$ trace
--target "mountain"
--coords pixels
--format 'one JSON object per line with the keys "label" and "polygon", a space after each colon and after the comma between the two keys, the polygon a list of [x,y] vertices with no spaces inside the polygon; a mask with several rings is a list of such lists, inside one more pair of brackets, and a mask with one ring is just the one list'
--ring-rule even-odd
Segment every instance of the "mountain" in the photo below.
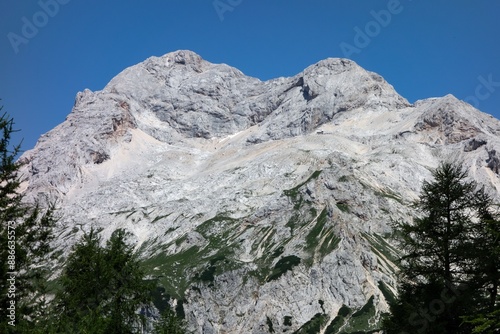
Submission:
{"label": "mountain", "polygon": [[381,77],[346,59],[325,59],[293,77],[261,81],[225,64],[211,64],[191,51],[179,51],[151,58],[120,73],[101,91],[78,93],[72,110],[64,122],[40,138],[34,149],[23,154],[23,188],[28,200],[57,201],[61,213],[56,246],[64,256],[83,233],[93,227],[103,228],[104,239],[120,227],[132,233],[149,275],[157,278],[170,305],[182,305],[190,329],[197,333],[333,333],[376,332],[381,315],[388,310],[387,300],[394,297],[397,271],[394,261],[399,253],[390,240],[390,220],[410,219],[414,213],[411,204],[418,197],[422,181],[431,178],[431,172],[442,160],[460,160],[497,200],[500,187],[499,172],[500,122],[450,95],[410,103]]}

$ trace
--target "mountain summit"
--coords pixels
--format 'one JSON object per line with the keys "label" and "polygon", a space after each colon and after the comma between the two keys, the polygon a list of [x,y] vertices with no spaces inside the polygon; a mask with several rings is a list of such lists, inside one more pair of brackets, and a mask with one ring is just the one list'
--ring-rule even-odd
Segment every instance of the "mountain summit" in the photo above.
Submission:
{"label": "mountain summit", "polygon": [[178,51],[159,57],[152,57],[119,73],[102,91],[78,93],[73,109],[64,122],[40,138],[35,148],[23,154],[23,189],[30,200],[57,201],[60,207],[57,248],[65,252],[91,226],[102,228],[105,239],[120,227],[132,233],[149,275],[156,278],[171,306],[181,303],[190,329],[198,333],[344,332],[375,331],[389,299],[394,296],[398,252],[389,241],[391,219],[412,219],[412,201],[418,197],[422,181],[430,177],[430,172],[442,160],[461,159],[474,177],[498,200],[499,176],[500,122],[450,95],[411,103],[399,95],[380,75],[367,71],[348,59],[325,59],[292,77],[261,81],[227,65],[209,63],[191,51]]}

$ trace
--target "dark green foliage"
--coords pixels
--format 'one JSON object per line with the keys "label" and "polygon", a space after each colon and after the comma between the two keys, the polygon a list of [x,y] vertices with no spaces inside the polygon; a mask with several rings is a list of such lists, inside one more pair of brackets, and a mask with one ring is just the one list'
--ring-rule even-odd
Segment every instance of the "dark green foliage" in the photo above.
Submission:
{"label": "dark green foliage", "polygon": [[190,278],[188,275],[188,268],[194,268],[202,262],[206,265],[206,261],[199,255],[200,250],[198,246],[193,246],[181,252],[170,255],[159,254],[144,261],[141,265],[150,273],[156,272],[152,269],[158,267],[166,268],[161,272],[162,276],[158,280],[160,284],[164,287],[169,294],[176,298],[182,298],[183,296],[182,292],[189,286],[191,276]]}
{"label": "dark green foliage", "polygon": [[351,309],[348,306],[344,305],[339,309],[338,314],[339,316],[346,317],[351,313]]}
{"label": "dark green foliage", "polygon": [[202,281],[209,282],[213,282],[215,278],[214,275],[216,270],[216,266],[212,265],[211,265],[203,271],[199,277],[200,280]]}
{"label": "dark green foliage", "polygon": [[385,262],[384,258],[392,262],[398,262],[400,252],[391,245],[381,236],[377,234],[373,234],[363,233],[363,235],[368,242],[370,243],[372,251],[380,257],[378,258]]}
{"label": "dark green foliage", "polygon": [[348,306],[344,305],[339,309],[337,316],[331,321],[331,322],[325,330],[325,334],[337,334],[342,326],[344,326],[345,323],[347,318],[350,314],[351,310]]}
{"label": "dark green foliage", "polygon": [[284,194],[287,196],[292,197],[296,197],[298,193],[298,191],[302,186],[306,184],[310,181],[318,178],[322,171],[320,169],[319,171],[315,171],[310,177],[303,182],[292,188],[288,190],[284,190]]}
{"label": "dark green foliage", "polygon": [[162,311],[161,317],[158,322],[154,325],[153,334],[183,334],[187,332],[185,322],[174,313],[171,309],[167,308],[163,313]]}
{"label": "dark green foliage", "polygon": [[322,300],[318,300],[318,302],[320,305],[323,312],[324,313],[326,313],[324,307],[324,301]]}
{"label": "dark green foliage", "polygon": [[349,181],[349,177],[346,175],[341,175],[343,176],[339,177],[338,181],[341,182],[347,182]]}
{"label": "dark green foliage", "polygon": [[153,304],[161,311],[166,309],[170,307],[169,300],[170,302],[171,297],[166,291],[164,287],[157,286],[153,291],[152,290],[151,296]]}
{"label": "dark green foliage", "polygon": [[140,307],[150,303],[152,284],[144,279],[144,274],[140,268],[138,259],[131,246],[126,243],[127,233],[122,230],[116,230],[107,242],[105,247],[100,246],[101,240],[96,230],[92,230],[83,236],[80,242],[74,246],[73,251],[68,259],[61,278],[62,290],[56,298],[56,305],[59,316],[59,326],[58,330],[69,333],[79,333],[88,330],[92,332],[115,333],[138,333],[142,329],[143,319],[136,312]]}
{"label": "dark green foliage", "polygon": [[224,256],[221,256],[210,259],[210,263],[208,267],[200,274],[198,278],[202,281],[209,282],[213,282],[215,278],[215,274],[217,269],[216,264],[217,262],[226,260]]}
{"label": "dark green foliage", "polygon": [[325,224],[327,220],[327,210],[325,209],[324,208],[317,219],[317,221],[316,225],[312,228],[308,234],[305,239],[307,249],[314,249],[316,245],[317,247],[318,241],[318,236],[320,235],[324,228]]}
{"label": "dark green foliage", "polygon": [[266,317],[266,322],[268,326],[268,329],[269,333],[273,333],[275,332],[273,326],[272,320],[267,316]]}
{"label": "dark green foliage", "polygon": [[343,211],[341,212],[349,213],[350,211],[348,204],[344,203],[337,203],[336,205],[339,210]]}
{"label": "dark green foliage", "polygon": [[449,163],[442,163],[433,173],[434,180],[423,184],[419,202],[415,204],[420,214],[413,223],[396,222],[394,228],[405,254],[400,260],[401,275],[398,299],[390,300],[391,314],[384,320],[384,328],[388,334],[404,332],[413,333],[467,333],[478,332],[478,328],[482,325],[483,314],[490,314],[498,305],[498,289],[500,266],[499,259],[499,223],[493,214],[491,198],[474,182],[466,180],[467,174],[460,165]]}
{"label": "dark green foliage", "polygon": [[423,276],[427,278],[443,279],[453,283],[464,270],[467,259],[463,256],[468,238],[467,233],[471,218],[469,210],[475,210],[476,183],[464,181],[467,174],[458,166],[450,164],[444,164],[433,173],[435,182],[424,182],[419,202],[417,207],[423,215],[415,219],[415,223],[398,222],[395,227],[403,239],[404,247],[407,254],[402,259],[404,271],[410,280]]}
{"label": "dark green foliage", "polygon": [[325,256],[332,252],[337,246],[341,239],[337,237],[334,231],[333,226],[327,224],[328,218],[328,213],[325,207],[317,218],[316,223],[312,229],[310,230],[305,239],[306,243],[306,250],[311,251],[313,258],[314,255],[319,253],[320,256]]}
{"label": "dark green foliage", "polygon": [[[238,220],[219,214],[199,225],[196,229],[209,244],[204,247],[200,247],[196,246],[188,247],[177,253],[167,255],[162,251],[150,256],[141,264],[147,273],[158,275],[158,284],[164,287],[168,293],[177,299],[184,299],[184,293],[192,284],[196,280],[208,283],[210,285],[220,273],[237,268],[242,264],[234,260],[234,252],[240,245],[240,241],[234,231],[241,225]],[[187,236],[185,235],[166,245],[162,245],[161,249],[168,249],[170,245],[174,244],[179,246],[186,242]],[[242,229],[239,233],[243,233]]]}
{"label": "dark green foliage", "polygon": [[299,264],[300,264],[301,260],[300,258],[294,255],[290,255],[282,258],[276,263],[272,272],[266,281],[270,281],[278,279],[281,276],[287,272],[285,271],[291,270],[295,266]]}
{"label": "dark green foliage", "polygon": [[328,317],[325,314],[317,313],[314,317],[303,325],[296,331],[295,330],[294,334],[315,334],[319,333],[321,328],[326,322]]}
{"label": "dark green foliage", "polygon": [[281,246],[279,247],[273,251],[272,256],[272,258],[276,258],[280,256],[284,252],[284,248],[285,247]]}
{"label": "dark green foliage", "polygon": [[395,302],[396,300],[394,293],[391,291],[383,281],[379,281],[378,284],[378,286],[380,290],[384,296],[387,302],[391,304]]}
{"label": "dark green foliage", "polygon": [[177,316],[182,319],[185,319],[185,314],[183,304],[184,304],[184,300],[179,300],[176,305],[175,310]]}
{"label": "dark green foliage", "polygon": [[283,322],[284,326],[291,326],[292,324],[292,316],[284,316],[284,318]]}
{"label": "dark green foliage", "polygon": [[[490,198],[482,191],[477,194],[476,200],[478,207],[478,213],[479,219],[477,223],[472,225],[471,230],[472,237],[468,251],[470,264],[467,268],[467,273],[472,277],[469,283],[473,289],[484,291],[487,298],[485,307],[479,312],[479,318],[483,318],[482,315],[487,314],[491,314],[500,308],[500,299],[499,295],[500,281],[500,222],[499,217],[495,215],[491,209],[492,204]],[[500,333],[500,325],[496,328]]]}
{"label": "dark green foliage", "polygon": [[480,313],[469,316],[464,317],[465,322],[474,326],[472,333],[477,334],[475,333],[488,334],[496,334],[500,333],[500,306],[495,310],[486,314]]}
{"label": "dark green foliage", "polygon": [[[4,113],[0,118],[0,333],[11,333],[35,332],[35,322],[40,327],[45,324],[47,303],[45,296],[47,292],[47,278],[49,274],[49,270],[46,265],[50,259],[49,255],[51,251],[50,243],[53,238],[52,229],[55,224],[54,211],[54,206],[49,206],[49,210],[44,210],[37,204],[29,205],[23,202],[23,197],[19,192],[20,183],[18,173],[22,162],[16,161],[16,157],[20,152],[20,146],[11,146],[11,136],[13,132],[13,120]],[[15,303],[15,311],[10,312],[7,308],[12,307],[11,303]]]}
{"label": "dark green foliage", "polygon": [[350,329],[349,333],[354,333],[357,331],[367,328],[372,321],[371,320],[375,317],[376,313],[374,302],[374,296],[371,296],[365,305],[360,309],[358,311],[354,312],[349,320],[348,328]]}

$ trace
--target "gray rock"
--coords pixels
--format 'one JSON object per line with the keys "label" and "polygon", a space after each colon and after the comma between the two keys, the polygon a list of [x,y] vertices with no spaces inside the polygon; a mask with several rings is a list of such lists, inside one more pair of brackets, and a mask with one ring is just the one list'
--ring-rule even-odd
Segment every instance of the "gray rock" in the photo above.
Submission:
{"label": "gray rock", "polygon": [[411,219],[413,212],[410,203],[418,197],[421,183],[442,160],[460,160],[470,171],[470,176],[483,184],[497,200],[500,187],[498,175],[499,121],[450,96],[409,103],[378,75],[364,70],[352,61],[344,59],[325,59],[294,76],[262,82],[224,64],[212,64],[190,51],[178,51],[159,57],[153,57],[120,73],[102,91],[78,93],[73,109],[64,122],[40,138],[36,146],[21,157],[23,186],[27,199],[57,200],[62,218],[59,222],[55,247],[66,252],[90,226],[102,228],[105,239],[117,228],[124,228],[131,232],[150,276],[158,276],[170,295],[184,300],[184,307],[190,330],[199,333],[269,333],[271,326],[275,332],[293,332],[317,316],[324,320],[323,329],[334,319],[343,305],[355,310],[372,301],[376,312],[366,329],[373,329],[388,306],[381,285],[395,293],[397,269],[393,262],[399,252],[385,236],[390,232],[390,219]]}

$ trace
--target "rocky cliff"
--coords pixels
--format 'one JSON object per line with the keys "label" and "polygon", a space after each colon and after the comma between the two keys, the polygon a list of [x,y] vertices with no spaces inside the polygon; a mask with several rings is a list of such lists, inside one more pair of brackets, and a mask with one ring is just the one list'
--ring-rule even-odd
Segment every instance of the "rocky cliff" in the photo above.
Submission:
{"label": "rocky cliff", "polygon": [[120,227],[132,232],[148,273],[157,278],[171,304],[181,303],[190,329],[197,333],[344,333],[376,331],[381,314],[387,310],[387,300],[394,296],[397,250],[390,244],[390,220],[412,218],[411,202],[418,197],[420,186],[442,159],[462,160],[472,176],[484,185],[498,199],[499,177],[500,122],[450,95],[410,103],[381,77],[346,59],[326,59],[289,78],[280,78],[263,82],[227,65],[209,63],[191,51],[179,51],[148,59],[119,73],[102,91],[78,93],[73,109],[64,122],[40,138],[35,148],[23,154],[23,187],[29,200],[57,201],[60,207],[57,247],[65,252],[91,226],[103,228],[104,237]]}

